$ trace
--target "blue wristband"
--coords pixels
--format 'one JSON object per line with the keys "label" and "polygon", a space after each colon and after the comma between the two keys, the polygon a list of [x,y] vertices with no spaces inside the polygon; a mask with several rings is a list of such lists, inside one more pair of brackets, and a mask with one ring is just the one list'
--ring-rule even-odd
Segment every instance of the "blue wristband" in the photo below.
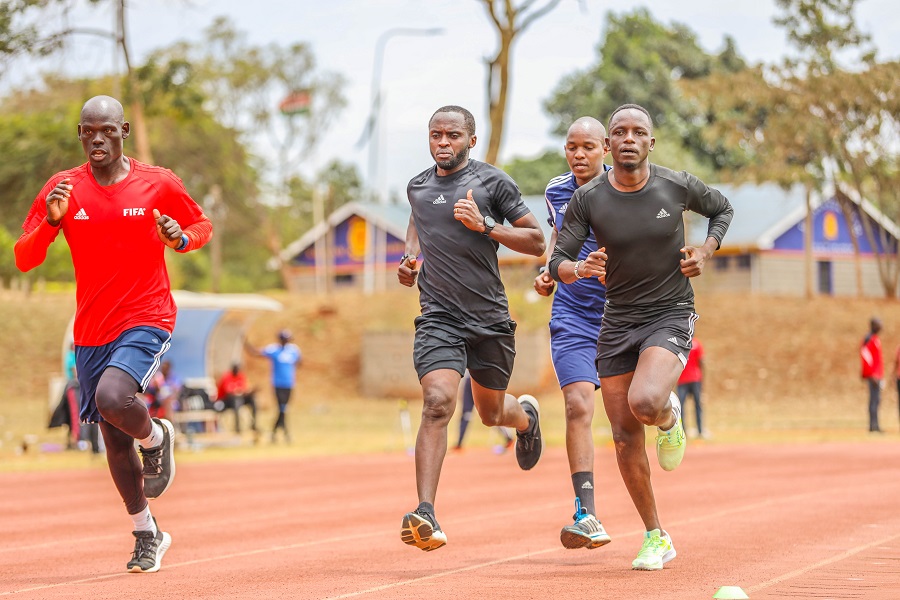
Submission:
{"label": "blue wristband", "polygon": [[181,245],[174,249],[177,251],[181,251],[184,250],[187,246],[189,242],[189,238],[186,234],[182,234],[181,239]]}

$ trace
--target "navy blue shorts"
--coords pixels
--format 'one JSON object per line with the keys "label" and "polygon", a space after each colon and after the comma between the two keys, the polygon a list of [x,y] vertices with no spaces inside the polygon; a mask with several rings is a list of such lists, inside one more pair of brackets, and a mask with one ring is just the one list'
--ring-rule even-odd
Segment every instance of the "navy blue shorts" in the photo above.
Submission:
{"label": "navy blue shorts", "polygon": [[75,346],[77,376],[81,390],[81,401],[80,420],[85,423],[99,423],[103,420],[96,406],[95,395],[100,378],[107,367],[113,366],[131,375],[140,387],[140,391],[144,391],[150,380],[159,367],[162,355],[169,349],[171,336],[168,331],[148,326],[138,326],[125,331],[112,342],[101,346]]}
{"label": "navy blue shorts", "polygon": [[597,345],[600,329],[600,325],[586,322],[582,319],[572,318],[553,318],[550,322],[550,341],[552,362],[561,388],[576,382],[589,382],[594,384],[596,390],[600,384],[596,368]]}

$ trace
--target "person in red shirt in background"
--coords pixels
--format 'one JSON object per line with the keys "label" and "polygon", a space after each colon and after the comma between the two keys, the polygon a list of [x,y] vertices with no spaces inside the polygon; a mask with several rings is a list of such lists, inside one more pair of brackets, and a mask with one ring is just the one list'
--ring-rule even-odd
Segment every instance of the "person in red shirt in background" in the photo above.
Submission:
{"label": "person in red shirt in background", "polygon": [[217,392],[217,399],[223,402],[223,409],[230,409],[234,411],[235,425],[235,432],[240,434],[240,418],[239,411],[242,406],[247,405],[251,411],[251,429],[257,433],[256,417],[255,390],[250,388],[245,374],[240,369],[240,365],[235,362],[230,370],[223,375],[219,382]]}
{"label": "person in red shirt in background", "polygon": [[900,409],[900,346],[898,346],[895,357],[894,368],[893,370],[898,394],[898,409]]}
{"label": "person in red shirt in background", "polygon": [[864,339],[860,350],[861,364],[861,375],[863,379],[867,380],[869,389],[869,432],[881,432],[878,421],[878,410],[880,403],[881,389],[883,382],[884,373],[881,342],[878,334],[882,328],[882,322],[876,316],[870,319],[870,332]]}
{"label": "person in red shirt in background", "polygon": [[[703,429],[702,420],[702,409],[701,396],[702,388],[704,348],[695,336],[692,341],[691,348],[686,365],[678,381],[677,388],[677,394],[682,404],[682,419],[686,423],[686,401],[688,394],[692,395],[695,408],[696,432],[701,438],[708,438],[708,433]],[[687,433],[693,433],[688,428]]]}
{"label": "person in red shirt in background", "polygon": [[[131,130],[120,102],[108,96],[97,96],[84,103],[77,129],[87,163],[52,176],[37,196],[23,225],[24,232],[15,245],[16,266],[25,273],[44,262],[49,246],[62,230],[71,252],[76,282],[76,308],[74,331],[77,376],[80,384],[81,422],[100,423],[111,475],[134,525],[135,547],[126,569],[131,572],[156,572],[171,541],[171,535],[160,530],[150,512],[148,501],[165,493],[174,478],[174,428],[168,420],[150,417],[145,403],[136,396],[146,388],[168,348],[177,313],[165,264],[166,248],[182,253],[201,248],[212,236],[212,225],[176,175],[167,169],[144,164],[124,155],[123,145]],[[138,441],[142,458],[136,452],[133,441]]]}

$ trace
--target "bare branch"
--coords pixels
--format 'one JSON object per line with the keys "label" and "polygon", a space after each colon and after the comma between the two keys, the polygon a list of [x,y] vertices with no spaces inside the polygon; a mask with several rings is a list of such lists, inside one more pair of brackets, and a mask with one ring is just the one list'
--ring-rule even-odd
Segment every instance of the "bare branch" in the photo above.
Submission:
{"label": "bare branch", "polygon": [[494,7],[493,0],[481,0],[485,7],[487,11],[490,18],[493,22],[498,31],[502,31],[504,27],[497,16]]}
{"label": "bare branch", "polygon": [[[551,0],[541,8],[537,9],[522,20],[521,24],[516,31],[516,33],[523,31],[533,22],[551,11],[559,4],[560,0]],[[525,5],[523,5],[523,9],[521,12],[524,14]]]}

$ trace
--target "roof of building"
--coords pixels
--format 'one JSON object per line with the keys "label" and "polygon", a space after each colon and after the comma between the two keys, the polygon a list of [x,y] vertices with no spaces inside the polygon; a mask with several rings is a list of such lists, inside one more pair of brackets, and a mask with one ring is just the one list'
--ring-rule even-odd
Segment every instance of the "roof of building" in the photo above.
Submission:
{"label": "roof of building", "polygon": [[[733,185],[727,184],[712,184],[728,198],[734,209],[734,217],[723,242],[722,248],[746,250],[760,249],[765,250],[773,247],[777,239],[803,220],[806,215],[806,189],[800,184],[786,190],[774,183]],[[864,210],[866,214],[896,238],[900,237],[900,228],[868,201],[852,198],[854,202]],[[688,213],[688,242],[696,245],[705,242],[705,218],[694,213]],[[810,201],[813,211],[832,199],[833,195],[813,192]]]}
{"label": "roof of building", "polygon": [[[335,227],[350,217],[355,215],[372,222],[377,227],[383,229],[401,240],[405,239],[410,216],[410,209],[408,203],[396,204],[382,204],[370,202],[350,202],[338,208],[323,222],[310,229],[302,236],[284,248],[281,254],[283,260],[288,261],[311,246],[331,228]],[[544,196],[523,196],[523,200],[537,219],[548,242],[550,238],[551,228],[547,219],[548,215]],[[526,260],[535,260],[534,258],[516,252],[501,245],[497,255],[503,260],[512,260],[519,258]]]}
{"label": "roof of building", "polygon": [[[800,184],[786,190],[773,183],[759,184],[713,184],[731,201],[735,216],[724,239],[723,248],[735,251],[767,250],[773,248],[777,239],[803,220],[806,214],[806,190]],[[288,261],[309,247],[331,227],[335,227],[353,215],[366,219],[401,240],[405,239],[410,212],[408,204],[381,204],[369,202],[351,202],[338,208],[322,223],[314,227],[283,250],[282,259]],[[526,204],[537,219],[549,244],[551,231],[544,197],[539,195],[522,196]],[[869,202],[853,198],[854,202],[895,238],[900,238],[900,228]],[[706,240],[706,219],[694,213],[687,213],[687,237],[689,244],[700,245]],[[502,261],[531,260],[535,258],[521,254],[501,245],[497,255]],[[832,199],[832,195],[814,192],[810,200],[814,210]]]}

